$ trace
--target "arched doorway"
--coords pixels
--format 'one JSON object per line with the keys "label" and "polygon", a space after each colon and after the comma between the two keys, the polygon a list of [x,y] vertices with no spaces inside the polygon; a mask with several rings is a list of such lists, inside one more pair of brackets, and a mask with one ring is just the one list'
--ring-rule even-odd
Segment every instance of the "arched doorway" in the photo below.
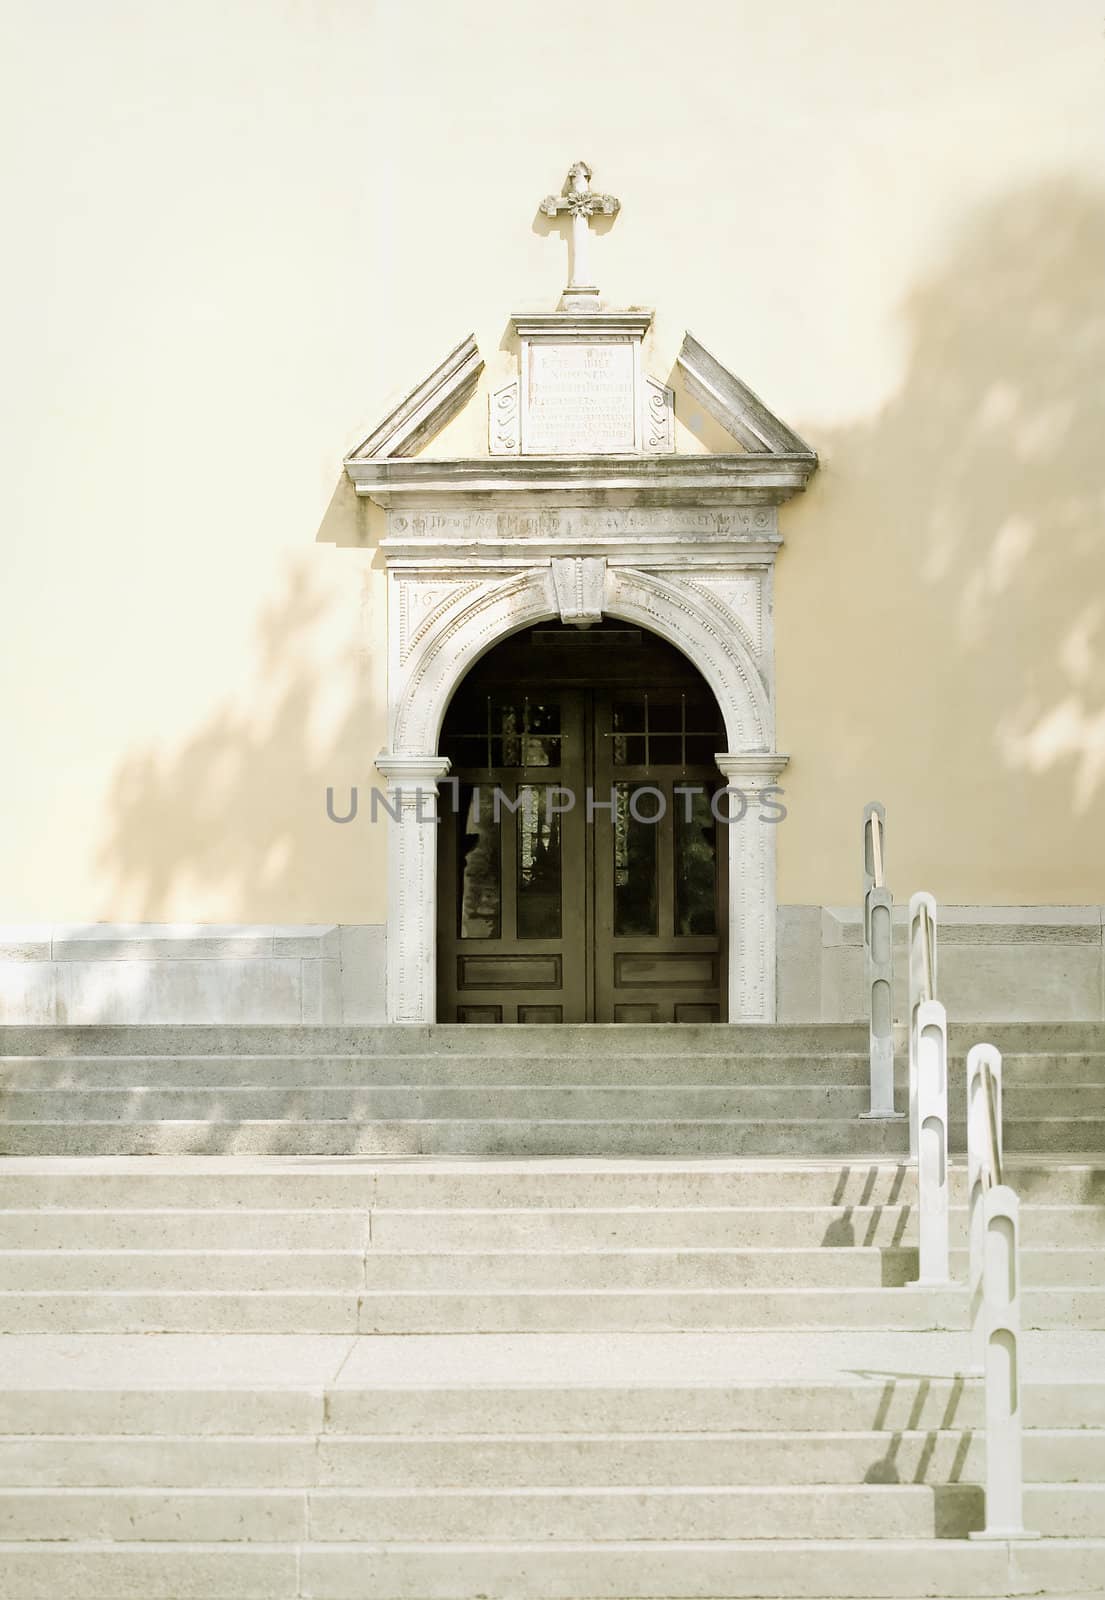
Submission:
{"label": "arched doorway", "polygon": [[610,618],[586,630],[550,620],[517,632],[488,651],[463,678],[447,707],[438,750],[451,764],[452,802],[441,796],[437,884],[437,1016],[440,1021],[478,1023],[640,1022],[715,1022],[726,1017],[727,855],[710,799],[724,785],[715,756],[726,748],[725,725],[715,697],[699,671],[680,651],[643,627]]}

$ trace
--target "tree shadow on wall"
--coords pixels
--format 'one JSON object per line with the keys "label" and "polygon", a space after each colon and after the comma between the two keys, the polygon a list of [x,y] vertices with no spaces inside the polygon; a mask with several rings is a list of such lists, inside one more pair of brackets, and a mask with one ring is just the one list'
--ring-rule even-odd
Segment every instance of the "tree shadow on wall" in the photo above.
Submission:
{"label": "tree shadow on wall", "polygon": [[[1054,179],[995,202],[973,216],[949,262],[905,302],[908,349],[902,386],[877,416],[816,439],[824,463],[788,530],[780,579],[778,648],[782,738],[824,776],[812,828],[818,849],[851,850],[859,806],[874,793],[916,819],[923,805],[923,836],[902,841],[895,860],[925,867],[926,884],[939,895],[990,900],[1019,840],[1040,881],[1033,884],[1019,871],[1020,896],[1054,904],[1101,898],[1085,892],[1085,865],[1101,865],[1105,820],[1105,220],[1105,189],[1070,179]],[[811,683],[836,684],[833,713],[804,703]],[[825,627],[798,638],[798,620],[821,616]],[[1051,843],[1026,837],[1048,817]],[[888,748],[898,780],[882,774]]]}
{"label": "tree shadow on wall", "polygon": [[[1045,813],[1054,819],[1055,843],[1038,899],[1078,901],[1083,863],[1100,861],[1105,820],[1105,373],[1105,189],[1057,179],[998,200],[975,216],[950,259],[905,305],[909,342],[903,384],[879,415],[835,433],[816,432],[824,463],[804,499],[788,511],[777,623],[782,743],[823,779],[814,816],[790,815],[785,832],[809,826],[813,849],[851,859],[859,805],[878,787],[892,808],[922,783],[934,892],[969,899],[972,877],[988,885],[1008,858],[1007,839]],[[325,558],[304,529],[304,558],[258,626],[255,673],[175,750],[138,749],[121,764],[110,795],[112,823],[99,860],[112,885],[112,909],[146,920],[172,919],[174,902],[209,903],[214,920],[287,921],[302,906],[317,920],[318,882],[342,882],[345,910],[383,866],[383,827],[337,827],[325,816],[325,788],[334,785],[339,814],[351,784],[370,784],[385,688],[382,638],[341,665],[347,704],[319,735],[320,714],[333,686],[314,649],[327,623],[317,564]],[[318,537],[350,544],[372,543],[343,482]],[[898,795],[880,779],[883,748],[900,745],[907,726],[912,746]],[[810,699],[810,685],[835,685],[835,715]],[[995,797],[1003,810],[1003,829],[989,826]],[[993,771],[1002,774],[1000,797],[987,789]],[[812,617],[825,626],[787,636]],[[365,570],[362,581],[380,588],[381,574]]]}
{"label": "tree shadow on wall", "polygon": [[[248,678],[229,690],[207,721],[168,755],[155,746],[137,750],[121,764],[109,794],[111,829],[99,853],[99,865],[113,880],[112,906],[124,905],[135,920],[172,921],[183,897],[194,907],[211,898],[199,921],[277,922],[364,921],[356,907],[382,871],[383,847],[362,815],[350,826],[337,826],[326,816],[326,788],[332,785],[337,816],[348,810],[350,785],[360,785],[366,813],[383,693],[383,639],[333,648],[330,599],[314,575],[310,555],[288,574],[281,595],[262,614],[256,628],[256,659]],[[320,885],[342,886],[330,916],[319,915]]]}

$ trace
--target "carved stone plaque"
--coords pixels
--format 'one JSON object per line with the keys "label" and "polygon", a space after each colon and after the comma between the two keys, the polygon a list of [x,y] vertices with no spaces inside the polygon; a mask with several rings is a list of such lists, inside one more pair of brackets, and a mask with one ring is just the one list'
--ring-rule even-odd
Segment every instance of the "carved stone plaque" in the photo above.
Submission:
{"label": "carved stone plaque", "polygon": [[633,453],[637,447],[635,376],[635,348],[629,343],[547,343],[535,341],[529,348],[523,450],[531,454],[592,453]]}

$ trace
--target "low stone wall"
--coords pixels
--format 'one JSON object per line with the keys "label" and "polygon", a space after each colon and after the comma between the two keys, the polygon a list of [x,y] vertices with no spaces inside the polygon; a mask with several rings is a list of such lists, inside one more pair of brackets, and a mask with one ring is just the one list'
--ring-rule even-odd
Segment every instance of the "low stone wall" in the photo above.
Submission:
{"label": "low stone wall", "polygon": [[[951,1018],[974,1021],[1105,1020],[1105,955],[1102,906],[1050,907],[940,906],[938,929],[938,990]],[[864,1017],[862,919],[859,907],[781,906],[778,933],[778,1016],[780,1021],[852,1021]],[[895,951],[894,1020],[904,1021],[908,1010],[906,946],[908,905],[895,907],[894,947]]]}
{"label": "low stone wall", "polygon": [[[385,929],[378,925],[275,926],[263,925],[58,924],[0,928],[0,1023],[371,1023],[385,1021]],[[1102,907],[940,907],[938,988],[953,1021],[1105,1020],[1105,952]],[[784,905],[778,913],[778,1016],[780,1021],[855,1021],[864,1018],[862,930],[859,909]],[[895,911],[895,1020],[904,1020],[907,1008],[905,946],[907,907]]]}
{"label": "low stone wall", "polygon": [[296,1023],[376,1022],[385,1020],[383,926],[313,926],[154,924],[0,926],[0,1022],[32,1024],[151,1023]]}

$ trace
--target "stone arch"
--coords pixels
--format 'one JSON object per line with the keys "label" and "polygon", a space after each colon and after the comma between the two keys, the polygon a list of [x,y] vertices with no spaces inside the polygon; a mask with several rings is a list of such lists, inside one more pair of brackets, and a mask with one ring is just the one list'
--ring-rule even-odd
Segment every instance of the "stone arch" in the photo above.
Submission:
{"label": "stone arch", "polygon": [[[438,612],[432,626],[424,630],[407,661],[392,720],[392,753],[403,755],[428,755],[435,751],[448,702],[465,675],[490,648],[521,628],[561,616],[550,564],[527,570],[475,591],[468,582]],[[769,692],[747,646],[719,603],[699,586],[632,568],[609,568],[605,574],[603,614],[639,624],[677,648],[699,670],[715,696],[725,722],[730,753],[772,750],[773,720]]]}
{"label": "stone arch", "polygon": [[[432,808],[449,764],[436,753],[447,704],[464,676],[492,646],[528,625],[559,618],[568,622],[608,615],[643,626],[677,648],[697,668],[715,696],[726,725],[728,750],[717,755],[726,782],[751,797],[753,814],[757,791],[775,784],[787,760],[774,751],[773,695],[739,617],[696,568],[648,570],[610,564],[603,558],[552,555],[547,561],[500,576],[481,571],[393,570],[389,622],[389,749],[376,759],[396,804],[396,821],[389,826],[387,962],[388,1014],[391,1021],[427,1023],[434,1020],[436,979],[436,855]],[[729,827],[728,989],[730,1021],[766,1022],[775,1016],[775,828],[759,822]],[[761,621],[760,660],[770,660],[769,622]],[[563,560],[573,582],[561,584],[553,567]]]}
{"label": "stone arch", "polygon": [[724,717],[730,752],[773,749],[772,710],[767,688],[745,643],[716,601],[698,586],[681,582],[677,576],[662,576],[632,568],[614,568],[607,577],[607,611],[614,616],[641,624],[679,649],[700,672],[712,690]]}

